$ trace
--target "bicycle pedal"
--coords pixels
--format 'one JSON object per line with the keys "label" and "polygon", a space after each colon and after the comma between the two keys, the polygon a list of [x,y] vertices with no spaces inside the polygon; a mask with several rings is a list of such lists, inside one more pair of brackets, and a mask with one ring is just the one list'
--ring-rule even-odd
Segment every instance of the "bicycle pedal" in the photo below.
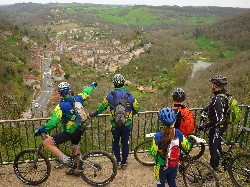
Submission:
{"label": "bicycle pedal", "polygon": [[57,164],[59,165],[55,165],[54,168],[56,169],[60,169],[64,168],[64,165],[62,164]]}

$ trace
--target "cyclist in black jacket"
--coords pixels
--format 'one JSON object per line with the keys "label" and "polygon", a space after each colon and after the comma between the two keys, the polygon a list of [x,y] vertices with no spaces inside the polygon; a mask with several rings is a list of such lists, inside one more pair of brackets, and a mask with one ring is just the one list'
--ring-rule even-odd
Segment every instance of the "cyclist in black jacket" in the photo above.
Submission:
{"label": "cyclist in black jacket", "polygon": [[228,124],[226,122],[226,113],[228,109],[228,100],[222,95],[230,96],[227,92],[224,87],[227,85],[227,81],[226,77],[220,75],[215,75],[212,79],[208,80],[212,83],[212,88],[214,95],[209,105],[202,110],[203,111],[207,112],[208,118],[208,123],[202,126],[199,128],[204,130],[209,129],[209,144],[210,156],[211,156],[210,160],[210,164],[213,169],[216,170],[218,166],[219,162],[219,155],[222,151],[221,144],[221,140],[220,135],[222,135],[227,129]]}

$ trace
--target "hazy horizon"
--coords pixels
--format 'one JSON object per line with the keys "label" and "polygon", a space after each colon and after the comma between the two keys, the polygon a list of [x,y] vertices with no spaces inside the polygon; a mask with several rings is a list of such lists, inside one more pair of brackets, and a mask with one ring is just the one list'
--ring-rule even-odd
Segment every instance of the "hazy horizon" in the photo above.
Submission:
{"label": "hazy horizon", "polygon": [[209,6],[228,7],[249,8],[250,8],[250,0],[237,0],[239,1],[233,0],[219,0],[221,1],[215,0],[202,0],[204,1],[196,0],[191,0],[187,1],[179,0],[167,0],[163,2],[162,0],[156,0],[152,1],[146,0],[136,0],[138,1],[131,0],[127,0],[126,3],[119,3],[118,4],[116,0],[91,0],[93,1],[85,0],[42,0],[44,1],[38,0],[30,0],[26,1],[20,0],[8,0],[10,1],[0,2],[0,5],[8,5],[18,3],[30,3],[28,2],[45,4],[52,3],[73,3],[73,2],[78,3],[82,3],[103,4],[124,5],[144,5],[159,6],[164,5],[175,6],[173,5],[182,6]]}

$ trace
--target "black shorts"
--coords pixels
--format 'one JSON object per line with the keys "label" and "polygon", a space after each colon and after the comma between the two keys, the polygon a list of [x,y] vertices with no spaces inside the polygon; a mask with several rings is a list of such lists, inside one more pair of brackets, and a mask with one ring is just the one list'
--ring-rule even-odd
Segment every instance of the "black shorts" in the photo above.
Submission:
{"label": "black shorts", "polygon": [[81,139],[81,136],[83,132],[83,131],[78,129],[73,132],[74,133],[69,134],[63,131],[64,132],[60,132],[56,134],[52,135],[52,138],[56,146],[57,145],[58,145],[66,142],[70,140],[72,144],[77,145]]}

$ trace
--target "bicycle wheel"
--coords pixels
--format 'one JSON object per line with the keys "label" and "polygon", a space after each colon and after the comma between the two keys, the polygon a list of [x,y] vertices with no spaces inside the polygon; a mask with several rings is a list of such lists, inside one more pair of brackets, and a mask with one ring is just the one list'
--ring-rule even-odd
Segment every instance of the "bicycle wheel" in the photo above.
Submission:
{"label": "bicycle wheel", "polygon": [[104,151],[98,150],[94,151],[91,151],[86,153],[82,156],[83,166],[83,171],[81,174],[82,179],[89,184],[95,186],[102,186],[107,184],[113,181],[117,173],[117,168],[116,161],[112,155]]}
{"label": "bicycle wheel", "polygon": [[211,166],[199,160],[195,160],[190,162],[185,166],[185,168],[183,172],[183,177],[184,183],[186,187],[195,187],[199,186],[206,187],[218,187],[220,186],[218,177],[214,170],[213,170]]}
{"label": "bicycle wheel", "polygon": [[[46,181],[50,175],[51,169],[51,165],[48,158],[42,152],[38,152],[38,151],[39,150],[31,148],[33,149],[26,149],[17,154],[14,160],[13,166],[14,170],[15,173],[20,180],[25,183],[31,185],[37,185],[42,183]],[[34,163],[34,157],[36,160]],[[38,158],[36,158],[37,155]]]}
{"label": "bicycle wheel", "polygon": [[240,187],[250,186],[250,154],[245,153],[242,153],[238,154],[230,160],[228,170],[229,175],[232,181],[235,185],[235,186]]}
{"label": "bicycle wheel", "polygon": [[189,155],[193,160],[197,160],[204,154],[205,150],[205,144],[203,143],[197,143],[192,137],[188,137],[188,139],[191,145],[191,150],[189,151]]}
{"label": "bicycle wheel", "polygon": [[151,140],[146,140],[142,142],[137,145],[134,149],[134,156],[137,161],[142,164],[148,166],[154,166],[154,158],[151,156],[150,155],[148,150],[151,142],[153,141]]}

